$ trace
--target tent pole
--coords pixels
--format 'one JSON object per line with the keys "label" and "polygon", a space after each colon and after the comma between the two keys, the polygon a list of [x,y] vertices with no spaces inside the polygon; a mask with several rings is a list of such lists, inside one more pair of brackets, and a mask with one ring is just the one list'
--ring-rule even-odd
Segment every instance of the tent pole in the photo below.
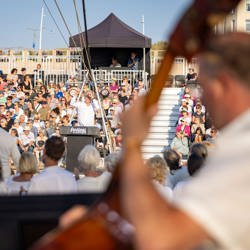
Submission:
{"label": "tent pole", "polygon": [[[147,89],[148,88],[147,84],[146,73],[146,54],[145,49],[145,45],[144,43],[143,52],[143,79],[144,85]],[[142,15],[141,24],[142,22],[142,32],[144,36],[145,34],[144,19],[144,15]]]}
{"label": "tent pole", "polygon": [[[87,24],[86,11],[85,4],[85,0],[82,0],[83,13],[84,21],[85,36],[86,46],[86,50],[87,50],[86,52],[89,56],[89,61],[90,59],[91,60],[90,56],[89,44],[88,39],[88,35]],[[90,65],[88,65],[90,71],[91,69],[91,61],[90,62]],[[83,48],[82,48],[83,50],[85,49]]]}

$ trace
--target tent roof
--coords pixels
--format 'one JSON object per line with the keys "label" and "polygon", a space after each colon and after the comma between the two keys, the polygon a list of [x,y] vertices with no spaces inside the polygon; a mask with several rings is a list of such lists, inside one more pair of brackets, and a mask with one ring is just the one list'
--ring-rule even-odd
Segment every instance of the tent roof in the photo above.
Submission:
{"label": "tent roof", "polygon": [[[143,48],[143,47],[147,48],[151,48],[151,39],[145,36],[139,32],[129,26],[123,22],[117,17],[112,13],[100,23],[94,27],[88,30],[88,39],[90,48]],[[85,40],[85,32],[78,34],[73,36],[69,38],[70,47],[76,47],[72,39],[73,38],[77,46],[77,47],[81,47],[80,36],[82,33]]]}

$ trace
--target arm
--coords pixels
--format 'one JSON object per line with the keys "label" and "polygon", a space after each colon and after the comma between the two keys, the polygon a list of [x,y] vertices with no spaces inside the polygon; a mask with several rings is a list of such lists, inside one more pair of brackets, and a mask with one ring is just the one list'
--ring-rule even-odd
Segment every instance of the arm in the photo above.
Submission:
{"label": "arm", "polygon": [[[165,201],[161,197],[154,188],[151,182],[147,168],[145,167],[140,148],[142,141],[146,137],[152,117],[156,112],[156,107],[151,108],[148,112],[143,112],[143,100],[141,97],[132,108],[122,116],[123,126],[123,136],[124,140],[122,166],[121,171],[122,183],[122,205],[127,216],[136,228],[135,243],[138,249],[189,249],[202,243],[207,237],[207,235],[202,228],[186,215]],[[149,241],[144,239],[153,239]]]}
{"label": "arm", "polygon": [[18,167],[19,165],[20,154],[16,143],[13,139],[13,144],[11,148],[11,157],[13,161],[15,166]]}

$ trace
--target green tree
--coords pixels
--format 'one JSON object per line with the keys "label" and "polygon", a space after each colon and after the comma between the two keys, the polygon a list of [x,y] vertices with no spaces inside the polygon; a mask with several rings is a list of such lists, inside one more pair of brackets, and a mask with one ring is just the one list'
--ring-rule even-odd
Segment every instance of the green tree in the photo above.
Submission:
{"label": "green tree", "polygon": [[159,41],[155,43],[154,43],[151,48],[151,49],[156,50],[166,50],[168,46],[168,43],[165,41]]}

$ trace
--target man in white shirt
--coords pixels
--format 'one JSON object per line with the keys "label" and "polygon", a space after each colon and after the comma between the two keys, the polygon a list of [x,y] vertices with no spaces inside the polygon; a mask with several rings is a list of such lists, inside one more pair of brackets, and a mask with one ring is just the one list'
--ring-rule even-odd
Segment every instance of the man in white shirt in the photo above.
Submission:
{"label": "man in white shirt", "polygon": [[[165,202],[154,189],[149,179],[147,170],[144,166],[141,150],[141,145],[149,129],[150,122],[157,110],[156,105],[144,113],[144,99],[139,99],[123,117],[123,159],[121,171],[121,189],[123,210],[130,222],[136,227],[135,244],[138,249],[196,249],[209,241],[214,245],[213,249],[238,250],[250,249],[250,159],[250,76],[249,72],[250,62],[249,58],[250,50],[250,35],[246,33],[232,33],[212,38],[207,45],[207,49],[200,57],[200,84],[203,90],[203,100],[213,120],[215,126],[221,131],[214,152],[208,156],[206,164],[194,179],[187,184],[183,190],[174,197],[173,203]],[[232,105],[232,100],[237,100],[237,105]]]}
{"label": "man in white shirt", "polygon": [[84,97],[84,101],[77,102],[74,106],[76,107],[78,119],[78,125],[81,126],[94,126],[95,124],[95,113],[94,108],[91,102],[91,99],[88,94],[85,94]]}
{"label": "man in white shirt", "polygon": [[2,173],[3,179],[4,179],[10,176],[11,172],[11,169],[9,164],[9,160],[12,159],[14,163],[14,164],[17,168],[19,164],[20,153],[19,153],[15,138],[14,138],[4,130],[1,127],[0,129],[0,158],[2,165]]}
{"label": "man in white shirt", "polygon": [[30,194],[47,193],[55,194],[58,193],[72,193],[77,191],[76,181],[72,173],[58,166],[58,162],[63,156],[65,150],[65,146],[63,140],[59,137],[53,136],[48,139],[45,143],[43,158],[43,163],[44,161],[45,166],[44,170],[39,174],[35,175],[31,180],[29,191]]}

